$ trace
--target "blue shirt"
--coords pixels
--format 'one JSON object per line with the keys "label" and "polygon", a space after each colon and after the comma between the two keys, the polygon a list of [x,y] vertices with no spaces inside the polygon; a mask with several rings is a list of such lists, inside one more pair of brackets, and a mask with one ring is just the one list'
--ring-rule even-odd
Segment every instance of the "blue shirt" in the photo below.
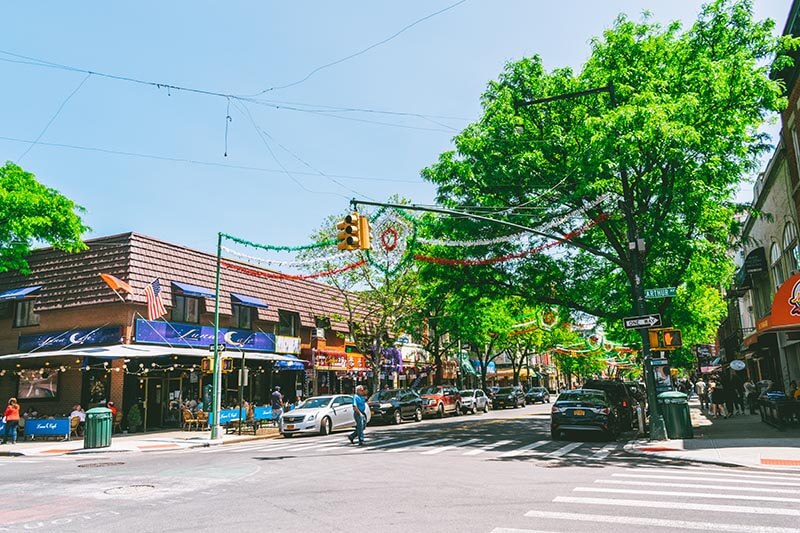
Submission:
{"label": "blue shirt", "polygon": [[358,415],[359,410],[363,415],[366,415],[366,400],[361,395],[355,394],[353,397],[353,404],[357,410],[354,410],[354,415]]}

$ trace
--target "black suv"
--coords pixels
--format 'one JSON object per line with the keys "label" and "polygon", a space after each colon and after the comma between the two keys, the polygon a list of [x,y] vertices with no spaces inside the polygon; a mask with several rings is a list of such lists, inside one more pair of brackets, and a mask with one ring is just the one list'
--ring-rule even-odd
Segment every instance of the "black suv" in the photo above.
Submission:
{"label": "black suv", "polygon": [[549,393],[546,388],[542,387],[531,387],[525,395],[526,401],[528,403],[534,403],[539,402],[546,403],[550,403],[550,397]]}
{"label": "black suv", "polygon": [[497,390],[492,399],[492,408],[495,409],[511,406],[515,408],[518,407],[523,407],[526,405],[525,394],[520,386],[514,386],[512,387],[501,387]]}
{"label": "black suv", "polygon": [[389,389],[381,391],[375,393],[369,398],[368,403],[371,413],[371,421],[381,421],[399,424],[404,420],[411,420],[422,421],[423,400],[413,389]]}
{"label": "black suv", "polygon": [[588,380],[583,385],[582,389],[600,390],[606,392],[608,400],[617,408],[619,419],[619,431],[627,431],[632,429],[636,418],[635,410],[637,401],[631,397],[629,387],[621,381],[611,380]]}
{"label": "black suv", "polygon": [[619,412],[617,407],[609,398],[607,392],[599,390],[583,389],[565,391],[559,395],[551,410],[551,436],[553,440],[560,440],[566,432],[600,432],[610,439],[615,441],[619,433]]}

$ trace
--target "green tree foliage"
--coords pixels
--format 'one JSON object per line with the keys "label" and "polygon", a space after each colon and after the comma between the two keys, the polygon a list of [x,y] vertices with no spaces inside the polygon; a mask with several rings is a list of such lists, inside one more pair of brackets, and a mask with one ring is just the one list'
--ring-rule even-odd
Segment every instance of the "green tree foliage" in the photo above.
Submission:
{"label": "green tree foliage", "polygon": [[28,274],[29,267],[26,259],[34,245],[45,243],[57,249],[69,252],[77,252],[86,248],[80,236],[90,228],[84,225],[78,213],[83,213],[83,209],[54,189],[49,188],[37,181],[35,176],[13,163],[8,162],[0,168],[0,272],[16,270]]}
{"label": "green tree foliage", "polygon": [[[753,20],[750,0],[717,0],[704,7],[693,26],[685,30],[677,22],[664,27],[645,20],[637,23],[621,15],[603,36],[592,41],[592,54],[579,73],[567,68],[546,71],[538,55],[510,63],[482,97],[483,115],[455,138],[455,150],[443,153],[436,163],[422,172],[438,188],[438,202],[450,207],[479,206],[481,214],[572,238],[568,245],[517,260],[480,267],[439,268],[438,274],[456,286],[467,283],[504,294],[518,294],[530,301],[557,304],[602,318],[611,332],[622,317],[639,312],[660,310],[692,340],[709,340],[724,308],[721,298],[710,294],[730,277],[731,267],[725,251],[735,226],[733,195],[746,174],[753,169],[768,140],[756,130],[769,114],[786,106],[779,83],[769,78],[770,63],[779,70],[790,61],[784,52],[796,46],[796,40],[772,37],[773,22]],[[441,234],[461,238],[508,235],[516,231],[482,221],[461,218],[437,221]],[[530,233],[507,242],[457,251],[474,258],[525,251],[549,240]],[[684,289],[671,307],[664,301],[643,302],[643,288],[680,286]],[[614,82],[614,101],[605,92],[525,106],[526,101],[607,86]],[[600,224],[577,234],[569,233],[592,220]],[[644,242],[644,249],[631,249],[629,242]]]}

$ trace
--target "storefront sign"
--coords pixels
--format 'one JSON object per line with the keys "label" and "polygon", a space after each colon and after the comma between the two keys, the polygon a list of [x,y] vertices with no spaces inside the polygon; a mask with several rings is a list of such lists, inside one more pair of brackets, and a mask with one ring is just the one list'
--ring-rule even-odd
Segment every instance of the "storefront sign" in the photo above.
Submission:
{"label": "storefront sign", "polygon": [[[166,345],[179,347],[184,346],[201,347],[205,348],[210,344],[214,345],[214,327],[158,321],[150,321],[137,318],[134,338],[137,343]],[[228,346],[251,351],[275,353],[276,343],[274,334],[247,330],[220,328],[217,342]]]}
{"label": "storefront sign", "polygon": [[778,329],[800,329],[800,274],[795,274],[783,283],[778,289],[774,297],[770,315],[759,319],[756,324],[756,330],[759,332]]}
{"label": "storefront sign", "polygon": [[25,422],[25,427],[24,431],[26,436],[69,436],[70,432],[70,424],[69,419],[30,419]]}
{"label": "storefront sign", "polygon": [[109,327],[66,330],[32,335],[20,335],[18,342],[18,351],[27,352],[40,349],[54,349],[83,346],[106,345],[120,343],[122,335],[121,326],[109,326]]}
{"label": "storefront sign", "polygon": [[[225,425],[231,422],[238,421],[239,419],[240,409],[226,409],[224,410],[220,410],[220,425]],[[270,406],[266,406],[264,407],[255,407],[253,410],[254,420],[272,420],[272,410]],[[213,424],[213,412],[209,412],[209,424]],[[242,409],[242,415],[246,415],[244,409]]]}
{"label": "storefront sign", "polygon": [[314,354],[314,368],[317,370],[342,371],[363,371],[367,370],[366,359],[362,354],[323,350],[317,350]]}
{"label": "storefront sign", "polygon": [[292,337],[275,335],[275,353],[290,354],[300,354],[300,337]]}

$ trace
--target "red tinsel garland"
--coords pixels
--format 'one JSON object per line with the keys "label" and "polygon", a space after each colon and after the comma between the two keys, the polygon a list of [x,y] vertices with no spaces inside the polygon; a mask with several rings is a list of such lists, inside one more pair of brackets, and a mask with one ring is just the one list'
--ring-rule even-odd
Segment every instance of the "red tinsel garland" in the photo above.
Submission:
{"label": "red tinsel garland", "polygon": [[529,250],[498,257],[482,259],[454,259],[435,257],[418,254],[414,255],[414,259],[420,261],[451,266],[480,266],[498,263],[520,258],[541,252],[559,245],[578,236],[604,221],[608,218],[608,214],[604,214],[599,217],[576,229],[564,235],[562,241],[555,241],[541,245]]}
{"label": "red tinsel garland", "polygon": [[362,260],[339,268],[317,273],[299,275],[287,274],[275,272],[268,272],[251,269],[222,259],[220,263],[224,268],[257,277],[271,279],[304,280],[333,275],[348,271],[365,265],[366,261]]}

